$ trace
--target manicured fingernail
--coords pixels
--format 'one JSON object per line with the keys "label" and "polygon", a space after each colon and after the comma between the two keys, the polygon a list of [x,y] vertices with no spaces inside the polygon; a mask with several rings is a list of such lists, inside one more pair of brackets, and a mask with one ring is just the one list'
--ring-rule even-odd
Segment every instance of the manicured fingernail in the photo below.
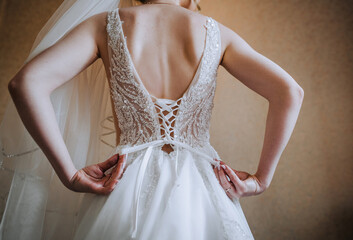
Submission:
{"label": "manicured fingernail", "polygon": [[226,169],[226,166],[225,165],[221,165],[222,168],[225,169]]}

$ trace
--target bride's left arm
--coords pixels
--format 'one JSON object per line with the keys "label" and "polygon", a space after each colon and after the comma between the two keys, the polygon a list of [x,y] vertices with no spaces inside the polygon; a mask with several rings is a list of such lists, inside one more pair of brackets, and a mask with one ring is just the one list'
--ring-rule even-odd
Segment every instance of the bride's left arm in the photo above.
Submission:
{"label": "bride's left arm", "polygon": [[[47,157],[63,184],[70,189],[76,191],[82,191],[99,193],[103,194],[111,192],[114,186],[114,182],[107,187],[103,183],[83,174],[78,178],[73,178],[78,172],[72,161],[59,129],[52,104],[50,98],[52,91],[71,79],[90,65],[100,57],[100,43],[105,33],[105,12],[94,16],[84,21],[77,26],[55,44],[39,54],[26,64],[19,71],[8,84],[8,89],[23,123],[28,131]],[[109,160],[104,166],[109,167],[117,161],[116,157]],[[78,186],[84,177],[87,177],[86,181],[79,188]],[[103,169],[98,166],[95,168]]]}

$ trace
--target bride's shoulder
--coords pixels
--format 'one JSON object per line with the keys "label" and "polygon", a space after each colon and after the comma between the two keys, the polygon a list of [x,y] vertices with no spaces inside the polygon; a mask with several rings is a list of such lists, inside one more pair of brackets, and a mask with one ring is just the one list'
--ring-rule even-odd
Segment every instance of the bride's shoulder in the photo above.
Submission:
{"label": "bride's shoulder", "polygon": [[82,22],[84,24],[89,27],[90,27],[101,34],[105,32],[106,27],[108,19],[108,15],[114,11],[119,10],[117,9],[113,9],[113,10],[102,12],[91,16]]}
{"label": "bride's shoulder", "polygon": [[107,16],[109,13],[110,12],[106,11],[91,16],[84,20],[82,23],[98,27],[101,26],[105,25],[106,20]]}
{"label": "bride's shoulder", "polygon": [[210,21],[218,22],[217,20],[212,17],[207,15],[203,15],[202,13],[195,12],[188,10],[185,11],[185,16],[189,19],[190,23],[196,25],[194,26],[199,26],[201,25],[206,26],[207,22]]}
{"label": "bride's shoulder", "polygon": [[109,13],[107,10],[106,12],[102,12],[89,17],[83,21],[76,27],[75,28],[88,33],[93,40],[99,45],[103,44],[104,43],[107,36],[106,30],[107,22],[107,17]]}

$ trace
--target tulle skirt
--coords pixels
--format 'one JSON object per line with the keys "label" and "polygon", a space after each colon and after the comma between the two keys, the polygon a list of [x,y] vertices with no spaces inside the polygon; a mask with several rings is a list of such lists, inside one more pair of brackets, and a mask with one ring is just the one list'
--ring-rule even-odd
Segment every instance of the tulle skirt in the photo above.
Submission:
{"label": "tulle skirt", "polygon": [[[73,239],[90,239],[94,240],[101,239],[116,239],[123,240],[127,239],[152,240],[179,240],[254,239],[238,200],[231,201],[222,188],[214,174],[211,164],[201,156],[185,149],[174,151],[169,154],[163,151],[158,147],[154,147],[146,162],[146,149],[128,155],[127,167],[121,179],[112,193],[106,197],[92,194],[85,194],[79,211],[77,228]],[[144,168],[144,173],[141,179],[141,168]]]}

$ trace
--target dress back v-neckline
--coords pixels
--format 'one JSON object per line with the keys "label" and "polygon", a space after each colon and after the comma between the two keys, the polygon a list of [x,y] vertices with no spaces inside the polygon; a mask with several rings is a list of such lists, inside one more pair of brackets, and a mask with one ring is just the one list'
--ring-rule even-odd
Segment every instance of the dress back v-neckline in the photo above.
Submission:
{"label": "dress back v-neckline", "polygon": [[217,71],[221,55],[220,38],[220,33],[217,21],[210,17],[205,16],[205,28],[206,28],[204,49],[195,73],[182,97],[177,100],[158,98],[154,98],[146,89],[133,63],[127,47],[126,38],[123,33],[122,22],[118,13],[118,9],[109,12],[107,19],[107,25],[108,41],[110,60],[110,78],[109,80],[111,95],[115,113],[118,120],[120,131],[120,144],[128,144],[134,145],[142,143],[146,143],[155,140],[171,141],[170,140],[186,143],[194,147],[199,147],[203,146],[209,142],[209,132],[210,122],[216,86]]}
{"label": "dress back v-neckline", "polygon": [[[145,86],[138,72],[132,59],[132,57],[127,45],[127,41],[126,40],[127,38],[124,33],[122,25],[125,22],[120,19],[120,9],[117,9],[117,18],[119,22],[119,26],[121,27],[121,32],[123,41],[123,47],[125,48],[127,56],[129,60],[129,63],[136,77],[139,86],[144,93],[150,98],[153,103],[153,99],[161,101],[166,101],[171,103],[173,102],[177,102],[185,98],[185,97],[192,87],[192,86],[196,84],[200,74],[201,66],[202,66],[206,50],[207,44],[207,36],[209,31],[206,26],[206,32],[204,40],[204,46],[203,51],[201,56],[196,70],[191,81],[190,82],[187,88],[184,92],[181,97],[175,100],[173,99],[163,98],[159,98],[150,93]],[[210,18],[208,17],[207,17],[206,21]]]}

